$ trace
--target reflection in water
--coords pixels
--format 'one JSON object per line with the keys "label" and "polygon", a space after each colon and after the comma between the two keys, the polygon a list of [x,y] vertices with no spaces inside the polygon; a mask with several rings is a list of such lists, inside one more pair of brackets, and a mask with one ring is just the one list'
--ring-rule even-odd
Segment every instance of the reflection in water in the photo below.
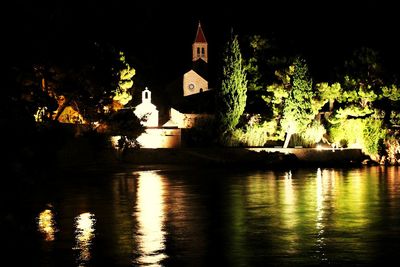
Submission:
{"label": "reflection in water", "polygon": [[140,256],[137,261],[141,264],[152,265],[156,266],[160,265],[160,261],[163,260],[166,256],[163,252],[165,249],[165,231],[163,227],[165,219],[163,194],[164,196],[164,184],[161,178],[163,178],[155,172],[151,171],[147,171],[143,172],[139,172],[137,194],[137,217],[139,230],[138,231],[138,239]]}
{"label": "reflection in water", "polygon": [[382,179],[384,179],[384,177],[387,177],[388,189],[388,198],[392,200],[394,200],[399,197],[400,191],[400,180],[399,169],[394,167],[390,168],[385,168],[380,170],[380,175],[384,176],[383,177]]}
{"label": "reflection in water", "polygon": [[40,213],[37,219],[38,227],[38,229],[44,236],[45,241],[54,241],[55,237],[55,232],[57,232],[58,231],[55,225],[54,216],[53,212],[49,209],[46,209]]}
{"label": "reflection in water", "polygon": [[134,220],[132,219],[133,207],[133,203],[136,197],[135,192],[136,191],[135,184],[135,179],[131,176],[125,173],[117,173],[112,185],[113,196],[111,201],[112,205],[111,208],[113,217],[110,221],[114,228],[113,232],[114,232],[113,238],[116,238],[116,245],[118,252],[110,251],[110,253],[118,253],[122,261],[127,258],[131,260],[134,242],[132,232],[134,229]]}
{"label": "reflection in water", "polygon": [[246,206],[244,195],[244,187],[241,183],[239,185],[231,187],[231,198],[229,201],[231,206],[229,211],[230,215],[229,231],[230,233],[228,241],[229,245],[228,249],[229,253],[229,257],[239,266],[248,266],[243,256],[247,253],[245,246],[244,247],[246,233],[245,228],[246,210],[245,206]]}
{"label": "reflection in water", "polygon": [[293,186],[293,182],[291,170],[285,175],[284,184],[283,204],[282,209],[282,223],[286,230],[287,235],[283,237],[287,243],[287,247],[288,253],[292,254],[297,252],[298,240],[299,238],[298,233],[295,228],[298,226],[298,220],[299,222],[297,211],[296,200],[296,193]]}
{"label": "reflection in water", "polygon": [[[101,262],[105,266],[144,266],[148,265],[179,266],[206,266],[208,262],[216,266],[323,266],[327,265],[344,266],[372,266],[388,259],[395,260],[400,247],[400,168],[369,167],[352,169],[303,169],[290,172],[276,171],[265,171],[232,173],[228,171],[222,174],[211,169],[198,171],[163,171],[161,176],[156,172],[138,172],[119,175],[114,179],[102,179],[103,183],[96,183],[96,190],[83,193],[89,201],[85,201],[85,209],[96,210],[96,221],[93,214],[87,213],[77,216],[73,230],[71,226],[72,211],[82,209],[82,194],[76,194],[75,184],[62,188],[65,194],[57,198],[57,214],[51,207],[39,214],[35,223],[46,240],[55,240],[51,242],[41,242],[35,251],[31,266],[68,266],[64,262],[76,253],[76,265],[85,266]],[[71,245],[71,231],[75,231],[75,244]],[[94,224],[100,220],[105,227]],[[64,248],[74,246],[73,252]],[[57,224],[53,223],[55,213],[57,218]],[[64,230],[57,233],[57,227]],[[94,239],[94,234],[102,237]]]}
{"label": "reflection in water", "polygon": [[73,249],[80,251],[77,259],[79,266],[85,266],[85,263],[89,261],[91,257],[90,249],[92,244],[92,241],[95,235],[94,232],[95,231],[94,226],[96,222],[94,214],[88,212],[81,214],[75,218],[75,246]]}
{"label": "reflection in water", "polygon": [[[319,167],[317,171],[316,184],[316,211],[317,213],[316,218],[317,240],[316,239],[317,245],[317,253],[319,253],[320,259],[321,261],[325,261],[328,259],[327,258],[324,252],[324,249],[326,245],[324,238],[325,225],[324,222],[324,208],[325,210],[324,203],[324,196],[325,198],[324,189],[324,185],[327,182],[324,183],[322,171]],[[325,177],[325,179],[327,178],[329,177]]]}

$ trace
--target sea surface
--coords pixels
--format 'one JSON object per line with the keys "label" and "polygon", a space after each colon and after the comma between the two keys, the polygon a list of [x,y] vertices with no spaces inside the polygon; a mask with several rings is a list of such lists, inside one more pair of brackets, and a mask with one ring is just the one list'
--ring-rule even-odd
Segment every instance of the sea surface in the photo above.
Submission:
{"label": "sea surface", "polygon": [[326,266],[385,266],[390,262],[397,259],[400,252],[400,167],[313,168],[277,170],[243,170],[239,168],[199,168],[168,166],[137,169],[105,171],[101,170],[60,172],[48,173],[45,181],[31,186],[26,194],[23,189],[9,205],[14,211],[4,217],[9,221],[2,226],[4,253],[3,261],[11,262],[4,266]]}

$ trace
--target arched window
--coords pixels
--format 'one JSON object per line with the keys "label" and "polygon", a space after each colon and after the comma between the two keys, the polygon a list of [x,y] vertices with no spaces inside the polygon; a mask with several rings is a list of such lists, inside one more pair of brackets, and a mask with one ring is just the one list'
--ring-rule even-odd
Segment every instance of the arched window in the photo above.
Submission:
{"label": "arched window", "polygon": [[206,54],[205,53],[205,49],[203,48],[205,47],[201,48],[202,55]]}

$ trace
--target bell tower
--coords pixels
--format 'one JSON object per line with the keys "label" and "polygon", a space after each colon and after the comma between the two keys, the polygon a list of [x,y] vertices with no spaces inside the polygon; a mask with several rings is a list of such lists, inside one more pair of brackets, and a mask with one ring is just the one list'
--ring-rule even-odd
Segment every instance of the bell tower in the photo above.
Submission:
{"label": "bell tower", "polygon": [[208,45],[204,34],[199,20],[196,36],[193,44],[192,45],[192,61],[194,62],[200,59],[201,59],[205,62],[208,63]]}
{"label": "bell tower", "polygon": [[210,90],[208,87],[207,73],[208,57],[208,45],[200,23],[199,21],[198,25],[195,39],[192,45],[192,67],[189,71],[184,74],[183,79],[183,96],[187,96],[204,92]]}

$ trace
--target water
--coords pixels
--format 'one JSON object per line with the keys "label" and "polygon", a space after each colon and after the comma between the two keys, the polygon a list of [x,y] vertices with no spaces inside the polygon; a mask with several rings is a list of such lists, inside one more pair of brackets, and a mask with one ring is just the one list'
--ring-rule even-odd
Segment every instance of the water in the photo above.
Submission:
{"label": "water", "polygon": [[400,245],[400,167],[364,167],[352,169],[323,169],[315,168],[285,171],[273,171],[265,170],[247,171],[212,169],[172,169],[107,173],[97,172],[80,172],[65,174],[54,174],[52,182],[32,190],[29,196],[20,196],[19,206],[24,214],[20,219],[27,228],[16,230],[25,233],[11,243],[18,254],[10,259],[15,267],[22,261],[27,266],[314,266],[335,265],[368,266],[396,260]]}

